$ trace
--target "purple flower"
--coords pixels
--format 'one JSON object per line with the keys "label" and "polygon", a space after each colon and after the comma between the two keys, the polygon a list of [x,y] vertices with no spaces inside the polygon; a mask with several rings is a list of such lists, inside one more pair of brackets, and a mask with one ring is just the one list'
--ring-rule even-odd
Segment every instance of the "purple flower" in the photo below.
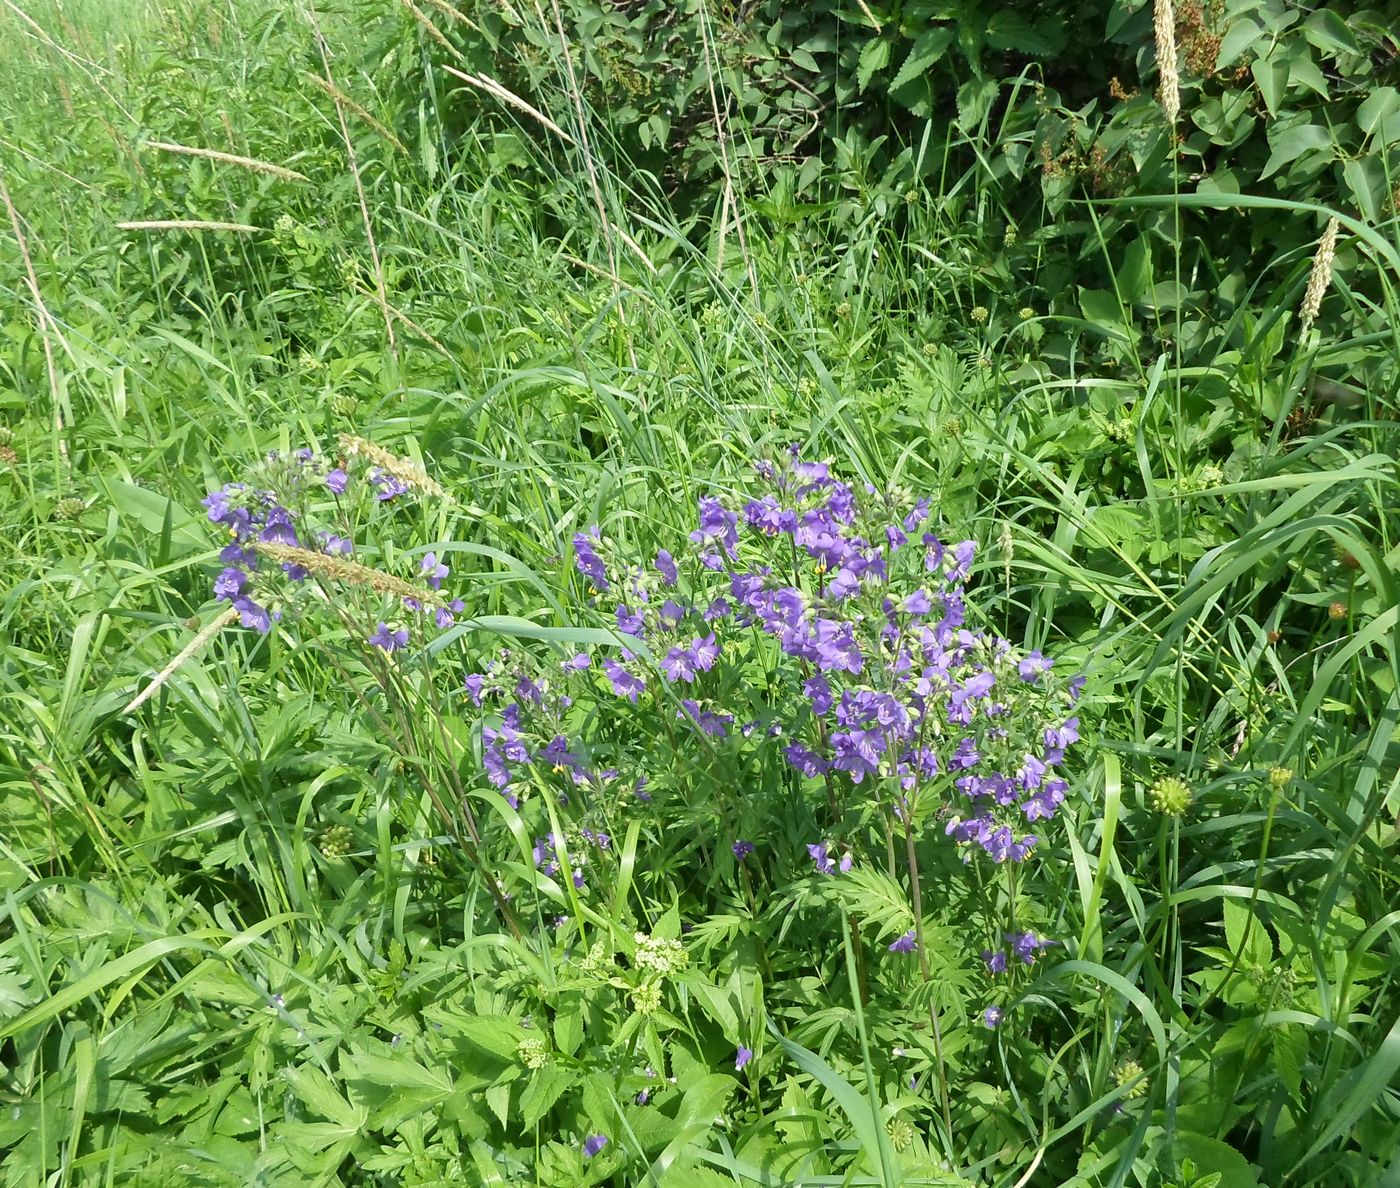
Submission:
{"label": "purple flower", "polygon": [[580,653],[563,662],[563,666],[566,670],[575,671],[582,671],[588,669],[591,665],[591,658],[588,654]]}
{"label": "purple flower", "polygon": [[642,614],[633,612],[624,604],[620,604],[615,611],[615,616],[620,633],[640,638],[644,630],[644,620]]}
{"label": "purple flower", "polygon": [[835,865],[829,855],[828,843],[821,842],[813,844],[808,844],[807,849],[815,864],[816,872],[822,874],[832,874],[835,870]]}
{"label": "purple flower", "polygon": [[432,589],[437,590],[441,588],[442,580],[449,575],[449,568],[444,564],[440,564],[435,553],[429,552],[420,561],[419,569]]}
{"label": "purple flower", "polygon": [[1077,703],[1086,682],[1087,678],[1083,673],[1071,678],[1068,684],[1068,693],[1071,703]]}
{"label": "purple flower", "polygon": [[576,564],[579,571],[590,580],[599,591],[605,591],[609,589],[604,562],[597,554],[593,546],[600,542],[596,528],[587,534],[581,533],[575,534],[572,541],[576,554]]}
{"label": "purple flower", "polygon": [[784,749],[784,754],[790,764],[804,775],[811,777],[825,772],[828,768],[827,762],[815,753],[799,742],[794,742]]}
{"label": "purple flower", "polygon": [[1057,942],[1042,938],[1038,938],[1031,931],[1022,933],[1007,933],[1005,940],[1010,945],[1012,953],[1026,965],[1033,965],[1038,951],[1051,946]]}
{"label": "purple flower", "polygon": [[735,1070],[738,1071],[742,1070],[752,1058],[753,1052],[747,1047],[741,1046],[737,1049],[735,1063]]}
{"label": "purple flower", "polygon": [[325,478],[325,484],[334,495],[341,495],[346,490],[349,476],[345,470],[337,468],[328,472]]}
{"label": "purple flower", "polygon": [[670,680],[674,682],[689,682],[695,679],[698,669],[696,653],[691,649],[672,646],[662,660],[660,666]]}
{"label": "purple flower", "polygon": [[989,1029],[994,1029],[999,1025],[1003,1014],[1002,1009],[996,1006],[990,1006],[985,1009],[983,1016],[984,1025]]}
{"label": "purple flower", "polygon": [[380,489],[376,498],[381,502],[386,502],[408,492],[409,488],[406,482],[395,476],[387,473],[376,467],[369,472],[369,479],[372,484]]}
{"label": "purple flower", "polygon": [[694,637],[689,648],[695,657],[696,666],[699,671],[707,672],[711,670],[719,657],[720,650],[717,644],[715,634],[711,631],[706,637]]}
{"label": "purple flower", "polygon": [[482,703],[482,696],[486,678],[481,674],[468,674],[464,680],[464,687],[476,706],[480,707]]}
{"label": "purple flower", "polygon": [[247,584],[248,576],[244,571],[235,567],[231,567],[223,570],[215,580],[213,590],[217,599],[233,601],[240,595]]}
{"label": "purple flower", "polygon": [[690,534],[690,540],[695,543],[703,543],[716,540],[721,542],[727,555],[732,559],[736,557],[737,537],[737,514],[726,510],[718,499],[710,496],[700,496],[699,501],[699,517],[697,529]]}
{"label": "purple flower", "polygon": [[902,600],[900,609],[906,613],[916,615],[926,615],[932,608],[932,603],[925,590],[919,588]]}
{"label": "purple flower", "polygon": [[888,946],[888,951],[905,954],[914,952],[916,943],[916,936],[915,931],[911,929],[898,938]]}
{"label": "purple flower", "polygon": [[369,638],[367,642],[382,649],[388,654],[406,646],[409,640],[409,634],[406,628],[391,629],[387,623],[380,621],[374,634]]}
{"label": "purple flower", "polygon": [[678,578],[677,567],[671,554],[667,550],[663,549],[658,552],[654,565],[662,577],[665,587],[673,587],[677,584]]}
{"label": "purple flower", "polygon": [[271,624],[271,617],[266,609],[244,595],[234,599],[230,605],[240,613],[240,620],[243,627],[256,630],[263,634],[267,634],[270,630]]}
{"label": "purple flower", "polygon": [[434,614],[435,625],[440,629],[445,629],[453,624],[455,614],[464,609],[464,602],[460,599],[455,599],[445,605],[435,609]]}
{"label": "purple flower", "polygon": [[732,851],[736,859],[741,861],[754,852],[755,847],[752,842],[745,840],[739,840],[734,843],[732,847]]}
{"label": "purple flower", "polygon": [[582,1144],[584,1155],[590,1158],[600,1153],[609,1141],[605,1135],[596,1134],[587,1137]]}
{"label": "purple flower", "polygon": [[727,733],[727,726],[733,722],[733,715],[719,714],[703,709],[694,699],[681,699],[682,710],[677,712],[677,718],[684,718],[687,714],[705,734],[717,737],[725,737]]}
{"label": "purple flower", "polygon": [[987,967],[990,974],[994,976],[1004,973],[1007,968],[1007,957],[1004,950],[999,950],[995,952],[991,950],[983,950],[981,956]]}
{"label": "purple flower", "polygon": [[1035,650],[1018,662],[1017,668],[1021,680],[1028,683],[1038,680],[1039,676],[1050,671],[1054,661],[1045,657],[1039,650]]}
{"label": "purple flower", "polygon": [[604,661],[604,671],[616,695],[625,696],[635,704],[639,694],[645,690],[645,679],[632,674],[616,661],[609,659]]}
{"label": "purple flower", "polygon": [[259,534],[259,540],[265,543],[275,543],[296,547],[300,544],[291,521],[291,513],[283,508],[275,507],[268,513],[266,525]]}

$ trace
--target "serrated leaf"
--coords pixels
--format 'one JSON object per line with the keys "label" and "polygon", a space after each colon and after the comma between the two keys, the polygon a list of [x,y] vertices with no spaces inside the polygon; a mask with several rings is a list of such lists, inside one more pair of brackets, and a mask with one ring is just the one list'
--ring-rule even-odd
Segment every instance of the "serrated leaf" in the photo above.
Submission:
{"label": "serrated leaf", "polygon": [[1000,7],[993,12],[987,24],[985,35],[987,45],[996,50],[1014,52],[1033,57],[1055,56],[1065,48],[1064,27],[1053,17],[1043,17],[1034,23],[1010,7]]}
{"label": "serrated leaf", "polygon": [[889,63],[891,48],[890,43],[882,38],[876,37],[867,42],[860,52],[857,71],[857,83],[860,91],[864,92],[875,73],[885,68]]}
{"label": "serrated leaf", "polygon": [[918,78],[940,59],[954,40],[955,34],[952,28],[942,26],[927,29],[916,38],[902,65],[890,85],[890,89],[894,90]]}
{"label": "serrated leaf", "polygon": [[534,1127],[554,1105],[562,1094],[574,1083],[574,1077],[566,1070],[552,1063],[533,1071],[520,1097],[521,1120],[526,1128]]}
{"label": "serrated leaf", "polygon": [[1307,1037],[1301,1028],[1290,1026],[1275,1027],[1272,1032],[1272,1047],[1275,1069],[1294,1102],[1301,1102],[1302,1069],[1307,1050]]}

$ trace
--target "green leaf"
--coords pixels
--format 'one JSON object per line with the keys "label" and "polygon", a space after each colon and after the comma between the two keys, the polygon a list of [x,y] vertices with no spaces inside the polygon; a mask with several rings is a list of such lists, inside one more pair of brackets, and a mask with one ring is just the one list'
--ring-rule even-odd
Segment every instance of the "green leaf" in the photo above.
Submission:
{"label": "green leaf", "polygon": [[1369,137],[1381,130],[1380,139],[1385,140],[1394,139],[1387,132],[1394,122],[1392,118],[1400,111],[1400,92],[1392,87],[1381,87],[1373,91],[1358,107],[1356,113],[1356,124],[1365,135]]}
{"label": "green leaf", "polygon": [[1323,5],[1315,8],[1301,26],[1301,31],[1308,42],[1326,54],[1334,57],[1343,53],[1359,55],[1362,51],[1346,21],[1332,8]]}
{"label": "green leaf", "polygon": [[573,1075],[556,1064],[550,1063],[532,1072],[525,1088],[520,1097],[521,1121],[526,1128],[534,1127],[554,1105],[562,1094],[575,1083]]}
{"label": "green leaf", "polygon": [[1177,1158],[1194,1160],[1203,1176],[1218,1175],[1217,1188],[1261,1188],[1254,1168],[1241,1154],[1227,1144],[1211,1137],[1187,1131],[1177,1133],[1173,1142],[1173,1151]]}
{"label": "green leaf", "polygon": [[965,131],[972,131],[986,118],[999,91],[999,83],[995,78],[987,77],[979,79],[973,78],[959,88],[957,96],[958,126]]}
{"label": "green leaf", "polygon": [[939,26],[925,30],[914,41],[909,53],[890,85],[890,89],[894,90],[920,77],[941,58],[954,40],[955,32],[951,27]]}
{"label": "green leaf", "polygon": [[1063,24],[1053,15],[1040,15],[1035,22],[1010,7],[997,7],[988,20],[985,36],[987,45],[996,50],[1013,52],[1032,57],[1049,57],[1061,53],[1065,47],[1065,34]]}
{"label": "green leaf", "polygon": [[1269,159],[1260,176],[1260,181],[1273,175],[1281,169],[1306,154],[1334,149],[1332,135],[1326,127],[1314,124],[1295,124],[1287,127],[1276,126],[1271,132],[1269,140],[1272,151]]}
{"label": "green leaf", "polygon": [[857,80],[859,90],[865,92],[874,74],[886,67],[890,59],[891,49],[890,42],[880,37],[874,37],[865,44],[860,53],[858,61]]}
{"label": "green leaf", "polygon": [[1270,115],[1277,116],[1286,90],[1289,74],[1289,64],[1282,54],[1276,54],[1256,59],[1251,65],[1251,72]]}
{"label": "green leaf", "polygon": [[367,1120],[365,1111],[352,1105],[339,1092],[325,1072],[311,1065],[284,1069],[282,1075],[296,1096],[320,1119],[327,1120],[345,1131],[355,1131]]}

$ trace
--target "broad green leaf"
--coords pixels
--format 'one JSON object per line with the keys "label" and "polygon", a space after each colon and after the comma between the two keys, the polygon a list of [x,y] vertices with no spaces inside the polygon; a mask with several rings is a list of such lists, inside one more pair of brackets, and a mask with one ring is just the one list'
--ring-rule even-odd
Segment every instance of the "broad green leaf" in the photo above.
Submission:
{"label": "broad green leaf", "polygon": [[884,69],[890,60],[891,44],[885,38],[876,36],[870,39],[861,50],[858,61],[857,78],[858,87],[862,92],[866,90],[874,74]]}
{"label": "broad green leaf", "polygon": [[890,89],[894,90],[924,75],[944,54],[955,38],[955,32],[951,27],[940,26],[924,30],[914,41],[900,69],[890,84]]}

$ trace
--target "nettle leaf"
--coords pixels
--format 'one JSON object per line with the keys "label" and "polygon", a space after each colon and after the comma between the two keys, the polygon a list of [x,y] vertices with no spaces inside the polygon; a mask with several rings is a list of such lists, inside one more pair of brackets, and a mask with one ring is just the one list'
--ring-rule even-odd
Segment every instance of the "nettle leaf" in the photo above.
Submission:
{"label": "nettle leaf", "polygon": [[926,30],[917,37],[903,63],[890,85],[892,91],[920,77],[932,66],[941,59],[955,38],[955,31],[949,27],[934,27]]}
{"label": "nettle leaf", "polygon": [[1052,56],[1061,52],[1065,46],[1064,24],[1052,17],[1043,17],[1033,23],[1026,16],[1009,8],[1001,8],[994,12],[988,22],[985,36],[986,44],[995,50],[1016,52],[1034,57]]}
{"label": "nettle leaf", "polygon": [[864,93],[875,73],[886,68],[890,60],[891,48],[890,42],[881,38],[872,38],[862,49],[859,56],[857,74],[858,89]]}

